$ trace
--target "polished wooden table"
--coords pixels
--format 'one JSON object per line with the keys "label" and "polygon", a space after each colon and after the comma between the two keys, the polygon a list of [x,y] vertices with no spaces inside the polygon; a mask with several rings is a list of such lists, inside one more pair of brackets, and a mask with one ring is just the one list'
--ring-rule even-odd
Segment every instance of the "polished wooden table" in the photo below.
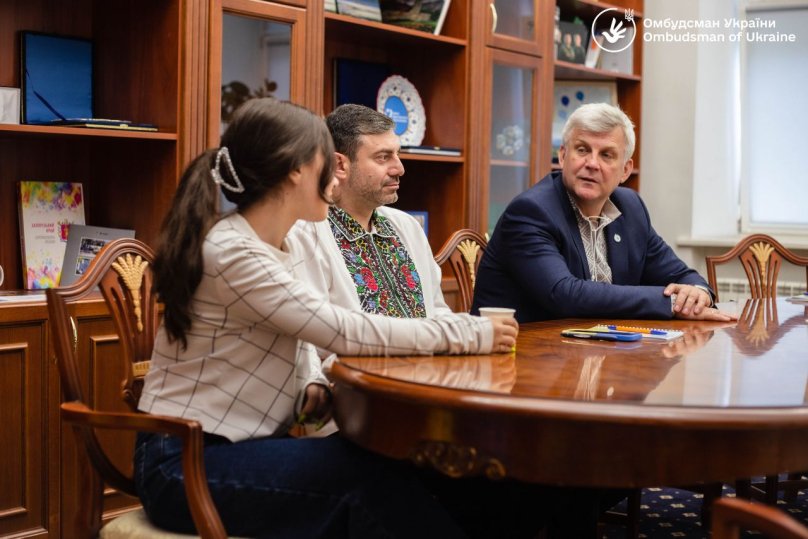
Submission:
{"label": "polished wooden table", "polygon": [[565,328],[590,326],[607,321],[572,319],[521,325],[516,353],[508,355],[409,357],[341,357],[330,372],[335,385],[336,418],[343,434],[366,448],[396,458],[408,458],[457,477],[478,474],[559,485],[634,487],[712,481],[731,481],[739,477],[808,469],[808,309],[805,305],[763,300],[728,306],[738,311],[740,322],[729,324],[677,321],[621,321],[626,325],[680,329],[685,336],[669,342],[614,343],[563,338],[559,332]]}

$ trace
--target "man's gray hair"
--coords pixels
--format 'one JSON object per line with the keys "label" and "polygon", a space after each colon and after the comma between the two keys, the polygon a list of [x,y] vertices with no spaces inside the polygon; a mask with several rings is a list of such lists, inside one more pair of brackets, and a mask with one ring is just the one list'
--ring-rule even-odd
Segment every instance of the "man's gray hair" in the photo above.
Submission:
{"label": "man's gray hair", "polygon": [[624,162],[628,161],[632,157],[635,146],[635,140],[634,125],[630,118],[618,107],[605,103],[592,103],[582,105],[571,114],[563,129],[562,140],[565,147],[569,148],[570,138],[574,130],[578,130],[601,134],[609,132],[618,127],[622,128],[626,140]]}

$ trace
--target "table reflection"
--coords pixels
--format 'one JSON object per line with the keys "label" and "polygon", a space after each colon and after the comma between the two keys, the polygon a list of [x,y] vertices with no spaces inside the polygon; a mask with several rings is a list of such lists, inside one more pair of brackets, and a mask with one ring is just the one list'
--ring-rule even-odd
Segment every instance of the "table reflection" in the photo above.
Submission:
{"label": "table reflection", "polygon": [[683,337],[670,341],[644,340],[630,343],[617,343],[566,338],[561,336],[562,329],[618,322],[594,319],[572,319],[522,324],[515,355],[382,358],[340,358],[341,362],[352,369],[405,382],[447,388],[532,398],[679,406],[746,407],[802,406],[806,401],[808,374],[808,328],[806,307],[780,299],[751,301],[722,307],[739,310],[739,321],[730,323],[680,321],[625,321],[625,325],[678,329],[684,333]]}
{"label": "table reflection", "polygon": [[350,364],[353,368],[394,379],[428,385],[503,393],[509,393],[516,380],[516,362],[513,353],[487,356],[445,356],[423,357],[373,357],[351,358]]}
{"label": "table reflection", "polygon": [[671,370],[669,377],[648,396],[645,403],[664,404],[722,406],[797,406],[806,403],[806,384],[808,380],[808,328],[806,308],[780,299],[758,299],[740,303],[737,307],[740,311],[737,324],[716,331],[716,336],[700,353],[688,355],[682,364]]}

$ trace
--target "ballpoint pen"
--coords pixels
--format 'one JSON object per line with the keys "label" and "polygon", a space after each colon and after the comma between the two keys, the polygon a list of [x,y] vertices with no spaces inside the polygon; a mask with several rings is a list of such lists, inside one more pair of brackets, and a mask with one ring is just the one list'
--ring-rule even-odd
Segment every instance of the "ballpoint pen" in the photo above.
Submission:
{"label": "ballpoint pen", "polygon": [[607,325],[606,327],[611,330],[619,331],[623,331],[647,334],[654,335],[667,335],[667,332],[664,330],[648,328],[639,328],[623,326],[613,325]]}
{"label": "ballpoint pen", "polygon": [[562,336],[586,339],[592,339],[612,341],[636,341],[642,338],[639,332],[606,331],[602,331],[587,329],[577,329],[573,328],[564,330],[561,333]]}

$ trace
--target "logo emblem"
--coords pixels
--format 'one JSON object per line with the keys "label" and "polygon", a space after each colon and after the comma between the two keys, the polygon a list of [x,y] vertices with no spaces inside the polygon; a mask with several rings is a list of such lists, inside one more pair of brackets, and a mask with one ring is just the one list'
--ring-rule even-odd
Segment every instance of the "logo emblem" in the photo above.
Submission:
{"label": "logo emblem", "polygon": [[[602,39],[595,39],[595,42],[602,50],[613,53],[620,52],[631,46],[636,36],[636,26],[633,15],[633,10],[625,10],[623,18],[619,16],[619,10],[616,8],[607,8],[600,12],[592,22],[591,31],[593,38],[598,35],[598,21],[603,16],[609,12],[615,12],[615,14],[611,14],[611,20],[608,25],[608,29],[599,33]],[[629,38],[628,32],[629,24],[631,25],[632,31]],[[608,20],[609,15],[604,17],[604,22]],[[604,23],[601,27],[607,27]]]}

